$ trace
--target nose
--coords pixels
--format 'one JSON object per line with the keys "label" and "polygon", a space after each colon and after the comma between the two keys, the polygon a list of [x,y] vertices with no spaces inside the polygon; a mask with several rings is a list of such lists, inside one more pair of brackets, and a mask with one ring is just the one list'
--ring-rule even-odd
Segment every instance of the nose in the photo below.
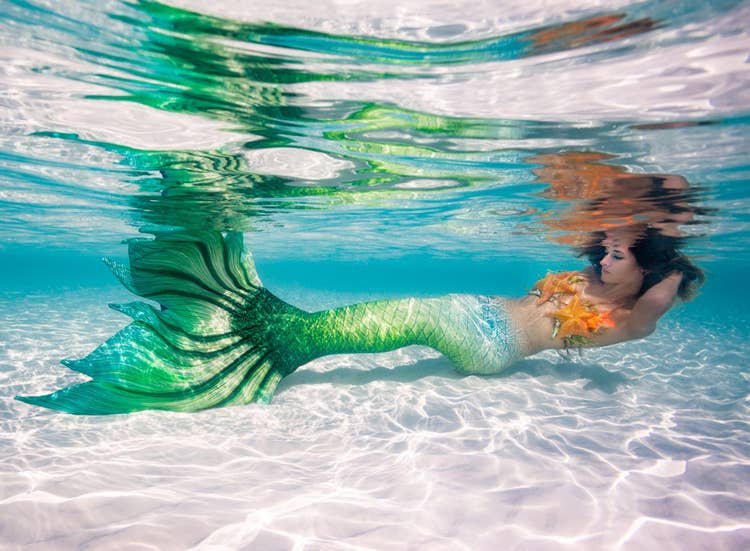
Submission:
{"label": "nose", "polygon": [[610,262],[609,260],[609,256],[607,255],[603,257],[600,262],[600,266],[606,269],[607,269]]}

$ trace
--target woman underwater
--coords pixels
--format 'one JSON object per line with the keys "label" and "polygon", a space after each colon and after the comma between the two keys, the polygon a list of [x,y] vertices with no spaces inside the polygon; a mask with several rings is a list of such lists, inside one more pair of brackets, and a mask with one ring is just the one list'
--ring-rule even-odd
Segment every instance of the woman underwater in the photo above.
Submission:
{"label": "woman underwater", "polygon": [[262,286],[249,255],[245,253],[241,234],[170,232],[156,233],[154,239],[136,239],[129,241],[129,266],[111,265],[116,275],[133,293],[156,302],[161,308],[141,302],[112,306],[135,320],[83,359],[63,362],[67,366],[89,376],[91,380],[44,396],[18,397],[25,402],[77,414],[108,414],[150,409],[189,411],[258,401],[269,402],[280,380],[308,361],[330,354],[383,352],[411,345],[427,345],[448,357],[463,374],[497,374],[520,359],[546,349],[604,346],[647,336],[678,297],[686,299],[703,280],[703,273],[678,251],[680,240],[645,225],[595,233],[578,249],[592,264],[582,271],[549,274],[534,285],[529,295],[516,299],[457,294],[436,298],[411,298],[370,302],[310,313],[281,301]]}

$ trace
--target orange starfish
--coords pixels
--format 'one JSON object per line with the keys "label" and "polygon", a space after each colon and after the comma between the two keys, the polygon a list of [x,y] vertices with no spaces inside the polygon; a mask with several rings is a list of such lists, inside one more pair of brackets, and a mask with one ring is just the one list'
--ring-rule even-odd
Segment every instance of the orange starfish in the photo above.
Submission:
{"label": "orange starfish", "polygon": [[592,311],[590,306],[581,300],[578,295],[575,295],[568,305],[548,315],[557,319],[560,325],[556,336],[563,340],[572,336],[589,337],[591,333],[589,326],[589,321],[598,315]]}
{"label": "orange starfish", "polygon": [[556,274],[550,273],[535,284],[532,290],[537,292],[539,297],[536,304],[543,304],[558,294],[575,294],[577,291],[573,285],[582,279],[578,276],[577,272],[572,271],[570,272],[563,272]]}
{"label": "orange starfish", "polygon": [[590,332],[594,333],[604,328],[610,328],[615,326],[614,321],[610,317],[610,311],[606,311],[601,313],[595,312],[587,321],[587,327]]}

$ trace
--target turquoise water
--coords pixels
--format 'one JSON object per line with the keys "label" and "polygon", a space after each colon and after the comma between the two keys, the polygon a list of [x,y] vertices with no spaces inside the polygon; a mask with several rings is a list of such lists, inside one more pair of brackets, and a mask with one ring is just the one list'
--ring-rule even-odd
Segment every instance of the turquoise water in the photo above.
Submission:
{"label": "turquoise water", "polygon": [[[1,85],[0,184],[0,447],[0,544],[42,549],[122,547],[296,549],[563,549],[740,549],[750,545],[747,340],[750,328],[744,285],[750,264],[749,176],[750,4],[743,2],[615,2],[605,9],[597,3],[485,2],[256,2],[179,0],[170,2],[0,2]],[[427,349],[410,348],[389,355],[325,357],[288,377],[271,406],[249,406],[190,415],[150,412],[105,418],[67,416],[22,405],[11,397],[45,392],[80,379],[58,361],[83,356],[128,322],[105,304],[130,300],[99,259],[126,256],[122,241],[151,228],[242,230],[266,286],[290,302],[312,310],[369,298],[459,292],[519,295],[548,270],[582,266],[571,246],[586,231],[633,222],[653,223],[682,237],[687,251],[709,276],[697,299],[670,310],[651,337],[566,358],[540,353],[504,377],[458,377],[446,361]],[[658,193],[635,177],[655,173],[681,185]]]}

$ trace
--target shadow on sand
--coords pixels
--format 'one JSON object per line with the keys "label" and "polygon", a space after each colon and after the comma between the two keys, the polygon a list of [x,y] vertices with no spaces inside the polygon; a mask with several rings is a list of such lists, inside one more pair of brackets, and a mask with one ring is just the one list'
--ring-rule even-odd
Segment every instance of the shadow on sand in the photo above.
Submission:
{"label": "shadow on sand", "polygon": [[[405,383],[415,382],[426,377],[434,376],[452,379],[459,379],[465,376],[455,371],[451,363],[445,358],[440,357],[421,360],[411,365],[403,365],[393,368],[377,367],[366,370],[345,367],[341,367],[322,372],[316,372],[303,369],[288,376],[280,385],[279,391],[292,386],[310,384],[333,384],[362,385],[377,381],[395,381]],[[544,359],[526,359],[520,361],[501,374],[485,376],[489,378],[506,378],[522,374],[534,377],[547,377],[555,381],[566,381],[584,379],[588,381],[583,389],[590,390],[599,390],[609,394],[615,393],[620,386],[627,383],[628,379],[620,373],[609,371],[598,365],[577,363],[566,359],[554,362]]]}

